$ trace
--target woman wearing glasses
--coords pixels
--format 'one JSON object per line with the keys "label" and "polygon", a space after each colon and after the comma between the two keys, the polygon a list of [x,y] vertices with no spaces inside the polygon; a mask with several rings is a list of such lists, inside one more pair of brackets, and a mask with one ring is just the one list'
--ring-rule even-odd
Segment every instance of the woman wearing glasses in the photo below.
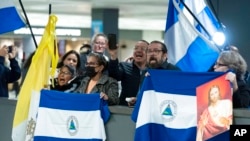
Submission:
{"label": "woman wearing glasses", "polygon": [[238,52],[234,51],[225,51],[221,52],[214,67],[214,71],[217,72],[228,72],[226,76],[226,79],[230,81],[232,85],[233,91],[233,108],[248,108],[250,103],[250,90],[245,81],[244,80],[244,75],[247,69],[247,65],[245,60],[244,59]]}
{"label": "woman wearing glasses", "polygon": [[68,65],[63,65],[60,69],[58,73],[58,77],[55,80],[56,82],[54,86],[51,85],[50,88],[52,90],[54,90],[66,92],[69,93],[67,92],[72,92],[79,86],[80,82],[81,81],[75,81],[78,80],[74,78],[76,78],[76,70],[74,66]]}
{"label": "woman wearing glasses", "polygon": [[108,39],[106,35],[102,33],[97,33],[99,34],[95,34],[92,38],[91,43],[92,48],[92,52],[98,53],[102,54],[107,61],[109,61],[108,57],[105,55],[105,50],[107,49],[108,45]]}
{"label": "woman wearing glasses", "polygon": [[114,79],[103,73],[107,68],[107,62],[103,55],[98,53],[90,53],[87,58],[86,67],[86,75],[82,80],[80,85],[75,92],[78,93],[90,94],[93,93],[100,93],[100,98],[107,100],[109,105],[114,105],[118,104],[119,100],[118,95],[118,84],[117,80]]}

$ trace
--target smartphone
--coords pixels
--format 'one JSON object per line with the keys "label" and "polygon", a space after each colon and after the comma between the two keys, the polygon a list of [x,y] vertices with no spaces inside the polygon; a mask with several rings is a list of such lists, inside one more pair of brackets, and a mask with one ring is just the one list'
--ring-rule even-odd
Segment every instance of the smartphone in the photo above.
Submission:
{"label": "smartphone", "polygon": [[8,46],[8,53],[12,53],[13,47],[14,46]]}
{"label": "smartphone", "polygon": [[108,39],[109,49],[117,49],[117,39],[116,34],[109,33],[108,35]]}

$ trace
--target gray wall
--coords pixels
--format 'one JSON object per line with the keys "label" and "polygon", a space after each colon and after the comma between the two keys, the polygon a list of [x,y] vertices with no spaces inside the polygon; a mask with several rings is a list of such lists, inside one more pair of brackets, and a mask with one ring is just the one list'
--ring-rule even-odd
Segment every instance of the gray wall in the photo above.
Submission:
{"label": "gray wall", "polygon": [[[111,112],[111,116],[108,122],[105,126],[106,129],[107,141],[133,141],[134,136],[135,132],[135,124],[131,119],[131,114],[133,110],[133,108],[131,108],[123,106],[110,106],[109,108]],[[11,141],[11,135],[12,127],[14,112],[15,112],[16,100],[9,100],[5,98],[0,98],[0,141]],[[233,112],[234,120],[234,124],[237,125],[250,125],[250,110],[248,109],[234,109]]]}
{"label": "gray wall", "polygon": [[248,70],[250,70],[250,54],[249,56],[250,50],[250,7],[249,9],[250,1],[248,0],[237,0],[239,1],[231,0],[211,0],[214,6],[216,12],[221,22],[226,26],[226,31],[225,29],[226,34],[229,44],[234,45],[238,47],[240,52],[247,62],[248,64]]}
{"label": "gray wall", "polygon": [[[107,141],[133,141],[135,129],[135,124],[131,119],[131,114],[133,109],[128,107],[122,106],[111,106],[109,107],[111,114],[111,116],[109,120],[105,126],[106,131]],[[12,126],[15,110],[16,104],[16,100],[9,100],[6,98],[0,98],[0,141],[11,141]]]}

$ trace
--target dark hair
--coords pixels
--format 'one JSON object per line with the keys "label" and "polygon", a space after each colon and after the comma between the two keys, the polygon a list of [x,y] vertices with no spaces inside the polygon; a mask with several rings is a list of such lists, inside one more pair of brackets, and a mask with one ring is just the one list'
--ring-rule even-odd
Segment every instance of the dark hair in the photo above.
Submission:
{"label": "dark hair", "polygon": [[36,51],[32,52],[24,63],[23,66],[24,69],[28,69],[30,67],[32,60],[33,57],[35,53],[35,52]]}
{"label": "dark hair", "polygon": [[59,69],[62,69],[64,67],[68,68],[68,69],[72,75],[73,78],[76,74],[76,70],[73,66],[69,65],[64,65]]}
{"label": "dark hair", "polygon": [[78,52],[74,50],[69,50],[71,51],[66,52],[62,57],[60,61],[57,66],[57,68],[59,68],[63,66],[64,64],[63,63],[64,61],[67,57],[68,56],[71,54],[75,54],[77,58],[77,62],[76,69],[79,70],[80,68],[81,63],[80,60],[80,56]]}
{"label": "dark hair", "polygon": [[149,44],[150,43],[145,40],[142,39],[137,42],[139,42],[140,41],[146,43],[148,46]]}
{"label": "dark hair", "polygon": [[100,65],[103,65],[104,67],[105,68],[101,71],[103,72],[107,69],[108,63],[104,56],[102,55],[104,54],[99,53],[95,53],[93,52],[89,54],[88,57],[91,57],[92,56],[96,58],[97,59],[97,63]]}
{"label": "dark hair", "polygon": [[164,53],[168,53],[166,52],[168,51],[166,46],[163,42],[156,40],[154,40],[150,42],[150,44],[155,43],[161,44],[162,48],[162,52]]}
{"label": "dark hair", "polygon": [[91,49],[91,45],[89,44],[83,44],[80,48],[80,50],[84,48],[88,48]]}

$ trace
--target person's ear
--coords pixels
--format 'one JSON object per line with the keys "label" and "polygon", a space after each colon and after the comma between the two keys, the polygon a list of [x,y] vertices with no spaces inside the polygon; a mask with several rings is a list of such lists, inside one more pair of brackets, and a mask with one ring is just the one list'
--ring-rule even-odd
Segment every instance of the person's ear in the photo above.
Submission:
{"label": "person's ear", "polygon": [[167,58],[167,53],[165,53],[163,54],[164,62]]}
{"label": "person's ear", "polygon": [[101,73],[104,69],[104,66],[102,65],[98,66],[100,67],[100,71]]}

